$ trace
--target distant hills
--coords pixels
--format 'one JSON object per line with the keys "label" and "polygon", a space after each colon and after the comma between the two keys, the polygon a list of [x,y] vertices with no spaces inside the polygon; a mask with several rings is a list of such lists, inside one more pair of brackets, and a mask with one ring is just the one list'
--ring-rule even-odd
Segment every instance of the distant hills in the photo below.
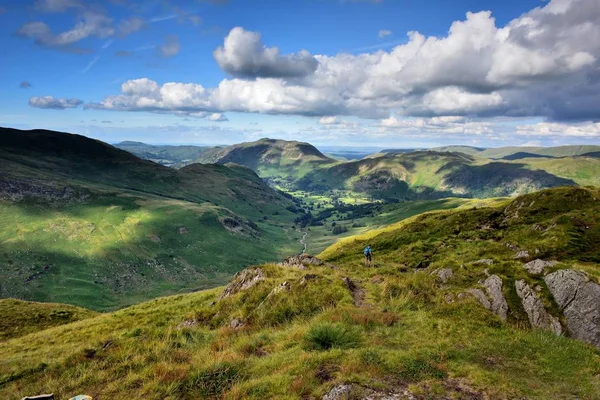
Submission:
{"label": "distant hills", "polygon": [[114,145],[115,147],[129,152],[140,158],[150,160],[162,165],[173,167],[180,167],[192,163],[200,157],[205,152],[214,148],[210,146],[160,145],[149,145],[141,142],[129,141],[124,141]]}
{"label": "distant hills", "polygon": [[[514,146],[510,147],[486,148],[467,146],[446,146],[433,148],[428,150],[443,152],[459,152],[480,157],[496,159],[511,159],[506,157],[519,153],[526,154],[530,154],[535,156],[564,157],[582,155],[588,153],[600,151],[600,146],[592,145],[565,145],[567,146],[545,147],[530,147],[526,146],[522,147]],[[407,151],[403,149],[398,150],[392,149],[382,150],[382,153],[402,153]]]}
{"label": "distant hills", "polygon": [[0,219],[4,227],[0,230],[0,265],[0,297],[16,297],[31,300],[61,302],[105,310],[180,290],[191,290],[223,283],[245,265],[277,259],[300,249],[299,233],[289,230],[297,213],[293,201],[273,190],[250,169],[237,165],[194,165],[178,170],[147,161],[102,142],[77,135],[42,130],[24,131],[2,128],[0,134]]}

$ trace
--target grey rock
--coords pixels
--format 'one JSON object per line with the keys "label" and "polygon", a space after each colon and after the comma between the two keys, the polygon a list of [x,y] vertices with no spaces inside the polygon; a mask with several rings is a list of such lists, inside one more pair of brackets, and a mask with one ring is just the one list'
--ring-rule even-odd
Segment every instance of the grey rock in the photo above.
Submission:
{"label": "grey rock", "polygon": [[454,297],[451,293],[446,293],[444,296],[444,298],[447,304],[451,304],[455,302]]}
{"label": "grey rock", "polygon": [[546,276],[545,281],[556,302],[563,312],[565,317],[569,333],[575,338],[594,345],[600,349],[600,285],[594,282],[588,281],[586,276],[582,273],[572,270],[560,270]]}
{"label": "grey rock", "polygon": [[514,257],[514,259],[525,259],[530,257],[529,251],[525,250],[522,250],[518,252],[517,253]]}
{"label": "grey rock", "polygon": [[493,264],[493,260],[491,259],[481,259],[472,262],[469,264],[476,265],[491,265]]}
{"label": "grey rock", "polygon": [[552,267],[558,263],[555,261],[545,261],[540,259],[536,259],[525,264],[522,266],[531,274],[538,275],[543,273],[544,269],[548,267]]}
{"label": "grey rock", "polygon": [[399,391],[387,392],[378,391],[355,384],[342,384],[335,386],[326,394],[322,398],[322,400],[344,400],[349,399],[374,400],[416,400],[415,396],[407,390],[405,389]]}
{"label": "grey rock", "polygon": [[548,330],[558,335],[562,334],[562,327],[559,320],[547,312],[542,302],[528,284],[524,280],[520,280],[514,283],[518,295],[521,299],[522,304],[528,316],[529,321],[532,327]]}
{"label": "grey rock", "polygon": [[437,277],[437,279],[441,282],[445,284],[446,283],[453,277],[453,270],[449,268],[444,268],[434,272]]}
{"label": "grey rock", "polygon": [[248,289],[254,286],[261,281],[264,280],[264,273],[262,269],[254,267],[246,269],[235,274],[233,279],[231,283],[227,286],[221,294],[218,299],[219,300],[226,298]]}
{"label": "grey rock", "polygon": [[487,291],[491,301],[491,306],[490,310],[499,316],[502,320],[506,320],[507,316],[508,309],[508,305],[504,297],[502,290],[502,279],[496,275],[492,275],[488,277],[484,283],[484,287],[485,287]]}
{"label": "grey rock", "polygon": [[230,321],[230,327],[235,330],[242,328],[245,324],[243,320],[236,318],[235,318]]}
{"label": "grey rock", "polygon": [[319,266],[324,264],[323,261],[318,258],[311,256],[307,254],[301,254],[286,258],[286,259],[277,265],[286,268],[293,268],[302,270],[306,270],[308,266],[314,265]]}

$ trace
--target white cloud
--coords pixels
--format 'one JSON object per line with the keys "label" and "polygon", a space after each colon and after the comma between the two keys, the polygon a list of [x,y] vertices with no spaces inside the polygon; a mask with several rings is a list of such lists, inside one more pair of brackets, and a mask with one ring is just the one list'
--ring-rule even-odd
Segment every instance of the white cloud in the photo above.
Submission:
{"label": "white cloud", "polygon": [[319,123],[322,125],[329,125],[338,124],[339,122],[336,116],[325,116],[320,118]]}
{"label": "white cloud", "polygon": [[[235,27],[214,54],[219,65],[235,78],[222,80],[216,88],[206,88],[196,83],[167,83],[161,86],[151,81],[156,90],[149,94],[121,92],[88,107],[116,110],[175,112],[224,112],[231,111],[318,116],[347,115],[380,119],[390,116],[422,118],[432,125],[431,117],[457,117],[480,118],[498,116],[521,117],[536,117],[567,120],[598,119],[600,114],[600,4],[597,0],[553,0],[498,28],[490,12],[468,13],[465,20],[453,22],[447,35],[442,37],[427,37],[417,32],[409,32],[408,41],[389,50],[355,55],[342,53],[333,56],[311,55],[305,52],[281,56],[278,49],[264,46],[259,34]],[[485,126],[452,126],[452,128],[476,132],[485,131]]]}
{"label": "white cloud", "polygon": [[79,0],[37,0],[34,4],[34,8],[39,11],[43,12],[54,13],[59,13],[64,12],[72,8],[79,8],[83,6]]}
{"label": "white cloud", "polygon": [[392,31],[390,30],[379,30],[378,35],[379,38],[383,38],[392,34]]}
{"label": "white cloud", "polygon": [[516,132],[518,135],[533,136],[549,136],[572,137],[600,137],[600,123],[586,122],[585,123],[571,124],[542,122],[535,124],[527,124],[516,126]]}
{"label": "white cloud", "polygon": [[216,122],[221,122],[228,121],[228,119],[224,114],[220,113],[213,113],[207,118],[211,121]]}
{"label": "white cloud", "polygon": [[181,45],[177,36],[173,35],[168,35],[165,40],[165,43],[158,47],[159,55],[163,58],[168,58],[173,57],[179,53],[181,49]]}
{"label": "white cloud", "polygon": [[50,96],[46,96],[44,97],[31,97],[29,100],[29,105],[33,107],[47,109],[63,110],[69,108],[76,108],[82,105],[83,101],[79,99],[71,98],[57,98]]}
{"label": "white cloud", "polygon": [[223,46],[215,50],[213,54],[215,59],[221,68],[233,76],[244,77],[272,77],[276,78],[293,77],[304,77],[314,72],[317,66],[317,60],[304,50],[292,55],[280,55],[277,47],[264,47],[259,33],[247,31],[240,27],[232,28],[225,40]]}

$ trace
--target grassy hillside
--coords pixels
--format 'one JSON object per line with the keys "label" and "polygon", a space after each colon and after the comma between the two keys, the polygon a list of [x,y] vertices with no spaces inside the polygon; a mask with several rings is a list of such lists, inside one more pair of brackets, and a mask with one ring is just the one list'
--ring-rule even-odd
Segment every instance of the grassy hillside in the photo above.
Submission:
{"label": "grassy hillside", "polygon": [[192,163],[204,153],[213,148],[209,146],[173,145],[151,145],[139,142],[127,141],[123,141],[113,146],[131,153],[140,158],[149,160],[165,166],[176,166],[181,167]]}
{"label": "grassy hillside", "polygon": [[36,303],[13,299],[0,299],[0,342],[17,337],[23,336],[57,326],[97,316],[98,314],[86,309],[64,304],[48,303]]}
{"label": "grassy hillside", "polygon": [[598,176],[590,176],[588,171],[595,167],[600,167],[598,159],[578,157],[548,160],[545,164],[539,159],[526,159],[515,161],[493,161],[456,152],[417,151],[403,154],[393,154],[319,168],[314,170],[297,183],[305,190],[321,191],[338,190],[361,194],[378,199],[431,199],[455,196],[480,198],[518,195],[550,187],[581,184],[600,184]]}
{"label": "grassy hillside", "polygon": [[592,145],[566,145],[568,146],[545,147],[535,147],[533,146],[519,147],[481,148],[468,146],[449,146],[434,148],[431,150],[443,152],[460,152],[471,155],[488,158],[498,159],[510,157],[518,153],[527,153],[540,156],[555,157],[565,157],[581,155],[587,153],[600,151],[600,146]]}
{"label": "grassy hillside", "polygon": [[[552,314],[557,312],[542,278],[527,274],[515,257],[516,246],[534,256],[560,261],[550,269],[572,268],[585,271],[595,283],[600,277],[597,249],[600,244],[600,191],[589,189],[560,188],[536,193],[487,207],[427,213],[370,234],[343,241],[321,254],[330,264],[289,267],[266,265],[241,273],[226,290],[217,289],[159,299],[111,313],[8,340],[0,346],[0,396],[10,399],[53,390],[61,399],[79,393],[110,399],[144,398],[169,399],[219,398],[234,399],[285,399],[320,398],[335,387],[349,398],[401,396],[423,399],[495,399],[516,398],[539,399],[600,399],[600,356],[597,349],[580,341],[531,328],[512,288],[517,277],[540,287],[539,295]],[[486,274],[498,274],[505,283],[503,290],[510,306],[506,322],[483,308],[466,290],[477,287]],[[362,247],[369,241],[374,247],[376,268],[367,269],[362,266]],[[432,273],[439,267],[452,268],[454,274],[444,284]],[[490,264],[472,262],[483,258],[491,259]]]}
{"label": "grassy hillside", "polygon": [[75,135],[54,132],[3,130],[0,136],[0,161],[3,167],[0,177],[0,244],[2,248],[0,255],[0,297],[15,297],[31,300],[69,303],[101,310],[113,309],[161,295],[221,285],[236,272],[249,264],[279,259],[283,255],[300,251],[299,234],[290,228],[296,216],[293,202],[270,188],[249,168],[230,165],[191,165],[178,171],[146,161],[101,142]]}
{"label": "grassy hillside", "polygon": [[312,145],[300,142],[269,139],[262,139],[258,141],[239,144],[222,148],[216,148],[203,154],[196,162],[203,163],[214,163],[223,164],[231,162],[249,167],[256,172],[263,178],[275,179],[283,183],[289,178],[297,179],[305,175],[312,169],[325,164],[331,164],[336,161],[327,157]]}

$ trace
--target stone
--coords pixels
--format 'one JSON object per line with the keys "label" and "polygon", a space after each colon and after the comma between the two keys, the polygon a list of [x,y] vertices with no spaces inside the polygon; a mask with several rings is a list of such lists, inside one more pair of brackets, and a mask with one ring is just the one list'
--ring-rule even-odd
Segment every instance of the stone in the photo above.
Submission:
{"label": "stone", "polygon": [[454,297],[451,293],[446,293],[444,296],[444,298],[447,304],[451,304],[455,302]]}
{"label": "stone", "polygon": [[531,274],[538,275],[543,273],[544,269],[548,267],[552,267],[558,263],[555,261],[545,261],[540,259],[536,259],[525,264],[522,266]]}
{"label": "stone", "polygon": [[496,275],[490,275],[482,284],[486,289],[488,295],[486,296],[481,289],[469,289],[468,292],[474,296],[484,307],[499,316],[503,320],[507,319],[508,305],[502,291],[502,279]]}
{"label": "stone", "polygon": [[235,330],[242,328],[245,324],[243,320],[236,318],[235,318],[230,321],[230,327]]}
{"label": "stone", "polygon": [[548,330],[558,335],[562,334],[562,327],[558,319],[547,312],[542,302],[528,284],[523,280],[517,280],[515,284],[516,291],[528,316],[529,321],[532,327]]}
{"label": "stone", "polygon": [[518,251],[516,255],[515,254],[514,259],[525,259],[530,257],[529,251],[525,250],[520,250],[522,251]]}
{"label": "stone", "polygon": [[308,266],[314,265],[319,266],[324,264],[323,261],[316,257],[311,256],[307,254],[302,254],[298,255],[292,256],[285,259],[277,265],[286,268],[294,268],[302,270],[306,270]]}
{"label": "stone", "polygon": [[557,304],[560,308],[565,316],[567,328],[572,337],[594,345],[600,349],[600,285],[594,282],[589,281],[584,273],[566,269],[557,271],[548,275],[544,279]]}
{"label": "stone", "polygon": [[299,284],[301,286],[306,284],[310,281],[315,280],[319,278],[319,276],[314,274],[306,274],[300,279]]}
{"label": "stone", "polygon": [[434,273],[437,277],[438,281],[445,284],[446,283],[453,277],[453,270],[449,268],[444,268],[434,272]]}
{"label": "stone", "polygon": [[41,395],[31,396],[23,397],[22,400],[54,400],[55,398],[54,394],[43,394]]}
{"label": "stone", "polygon": [[508,305],[504,297],[502,290],[502,279],[496,275],[492,275],[488,277],[484,283],[484,287],[485,287],[491,300],[491,311],[498,315],[502,320],[506,320],[507,316],[508,309]]}
{"label": "stone", "polygon": [[351,399],[374,400],[416,400],[416,397],[406,389],[400,391],[388,392],[378,391],[355,384],[340,384],[335,386],[326,394],[322,398],[322,400],[342,400]]}
{"label": "stone", "polygon": [[219,300],[226,298],[248,289],[254,286],[261,281],[264,280],[264,273],[262,269],[254,267],[246,269],[235,274],[233,279],[231,283],[227,286],[221,294],[218,299]]}
{"label": "stone", "polygon": [[493,260],[491,259],[479,259],[481,260],[477,260],[470,263],[472,265],[491,265],[493,264]]}

